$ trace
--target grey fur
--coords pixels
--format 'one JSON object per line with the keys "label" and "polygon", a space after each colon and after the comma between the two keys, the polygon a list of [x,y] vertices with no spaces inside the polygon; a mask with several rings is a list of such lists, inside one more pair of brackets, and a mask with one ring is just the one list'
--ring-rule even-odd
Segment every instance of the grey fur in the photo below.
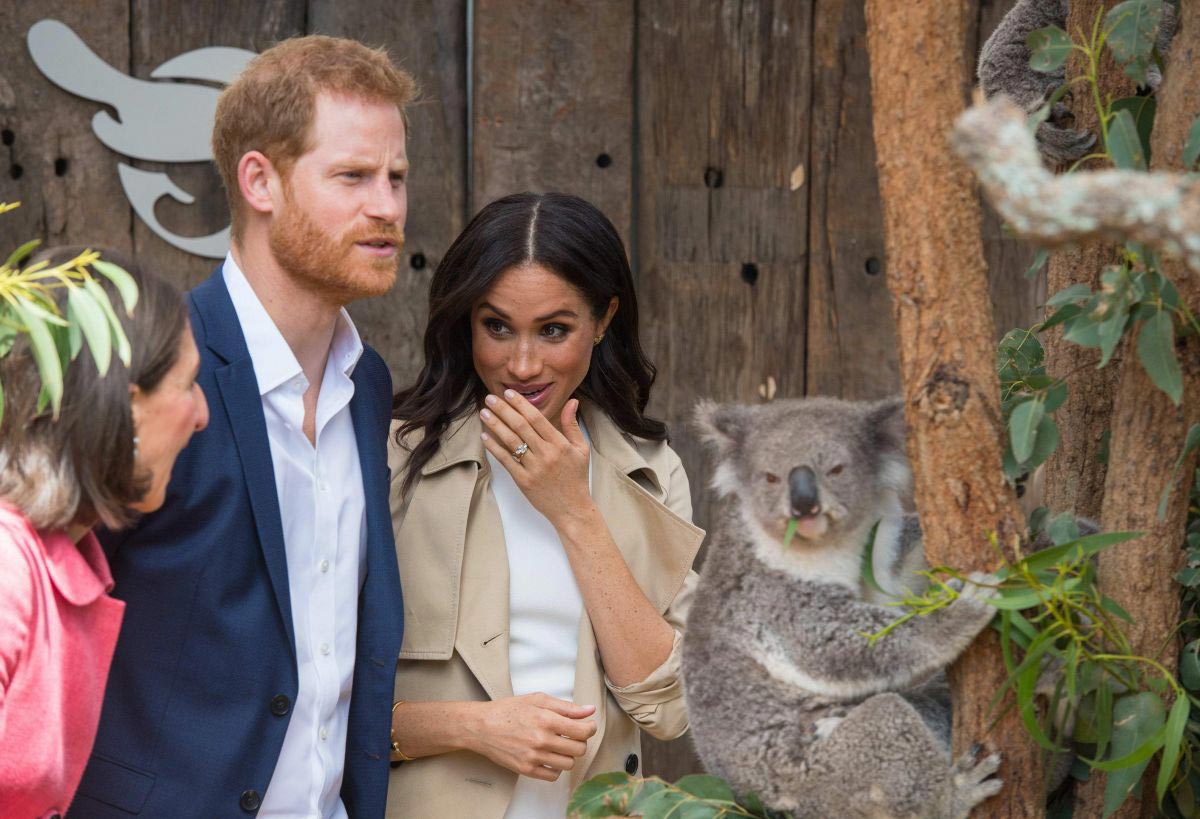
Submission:
{"label": "grey fur", "polygon": [[[982,47],[978,65],[978,78],[984,94],[989,99],[998,93],[1004,93],[1031,115],[1065,82],[1065,68],[1051,73],[1038,72],[1030,67],[1030,51],[1025,42],[1031,32],[1050,25],[1066,28],[1069,0],[1018,0]],[[1054,105],[1047,120],[1038,127],[1037,142],[1042,155],[1050,164],[1057,165],[1072,162],[1086,155],[1096,143],[1096,134],[1072,128],[1074,117],[1067,103],[1060,102]],[[1166,2],[1156,44],[1161,55],[1165,56],[1174,33],[1177,17],[1174,7]],[[1162,76],[1155,65],[1147,74],[1150,88],[1157,88]]]}
{"label": "grey fur", "polygon": [[[771,808],[790,811],[799,819],[855,818],[956,819],[999,789],[998,758],[949,760],[950,707],[943,669],[964,650],[996,613],[974,585],[944,611],[911,620],[871,648],[862,634],[877,631],[897,618],[897,610],[866,601],[858,576],[862,552],[870,526],[880,518],[899,520],[890,548],[876,554],[876,572],[886,584],[905,583],[904,569],[920,551],[919,528],[901,517],[900,497],[909,490],[899,401],[868,403],[806,398],[753,406],[702,404],[695,414],[695,424],[718,458],[714,485],[732,499],[711,540],[684,639],[683,666],[692,731],[705,768],[728,779],[738,793],[755,792]],[[766,473],[782,476],[805,465],[819,477],[820,515],[828,516],[827,530],[797,540],[785,554],[779,539],[790,509],[787,480],[768,481]]]}

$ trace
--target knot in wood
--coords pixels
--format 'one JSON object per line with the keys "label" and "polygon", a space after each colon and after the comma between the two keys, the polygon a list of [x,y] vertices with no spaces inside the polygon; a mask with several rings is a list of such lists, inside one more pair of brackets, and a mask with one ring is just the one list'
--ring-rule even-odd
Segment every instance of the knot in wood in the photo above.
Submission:
{"label": "knot in wood", "polygon": [[918,403],[919,412],[936,424],[956,424],[961,418],[962,413],[970,394],[970,386],[968,382],[957,375],[951,365],[941,364],[936,367],[924,384]]}

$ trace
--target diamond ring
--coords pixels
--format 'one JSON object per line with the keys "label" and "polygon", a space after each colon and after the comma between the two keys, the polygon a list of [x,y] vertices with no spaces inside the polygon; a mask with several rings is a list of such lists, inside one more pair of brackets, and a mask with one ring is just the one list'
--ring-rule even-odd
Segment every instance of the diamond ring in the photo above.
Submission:
{"label": "diamond ring", "polygon": [[523,457],[529,450],[529,446],[525,443],[521,443],[517,448],[513,450],[512,454],[515,460],[520,463]]}

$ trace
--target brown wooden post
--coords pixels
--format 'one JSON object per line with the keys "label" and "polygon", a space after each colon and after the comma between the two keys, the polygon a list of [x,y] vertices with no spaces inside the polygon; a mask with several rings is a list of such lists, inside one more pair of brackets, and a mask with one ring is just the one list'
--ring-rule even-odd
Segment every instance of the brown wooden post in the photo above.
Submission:
{"label": "brown wooden post", "polygon": [[[888,285],[892,291],[916,498],[929,560],[969,570],[995,569],[996,557],[988,538],[993,532],[1007,552],[1025,527],[1014,493],[1002,477],[999,385],[994,368],[994,332],[981,239],[981,214],[970,172],[954,158],[946,142],[955,118],[964,107],[967,72],[963,44],[969,22],[967,3],[926,0],[899,4],[883,0],[868,0],[866,8],[876,139],[888,261]],[[1034,817],[1043,815],[1041,759],[1013,710],[992,727],[991,698],[1007,679],[995,635],[987,631],[951,669],[956,754],[981,740],[1003,752],[1004,791],[975,810],[976,816]]]}

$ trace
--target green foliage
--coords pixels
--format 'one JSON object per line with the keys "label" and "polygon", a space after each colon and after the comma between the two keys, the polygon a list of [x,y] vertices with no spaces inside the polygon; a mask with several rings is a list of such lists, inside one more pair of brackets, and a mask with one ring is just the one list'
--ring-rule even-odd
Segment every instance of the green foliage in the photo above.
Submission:
{"label": "green foliage", "polygon": [[1193,122],[1190,127],[1188,136],[1185,145],[1182,158],[1183,165],[1188,170],[1195,170],[1200,159],[1200,115]]}
{"label": "green foliage", "polygon": [[[0,267],[0,356],[8,354],[19,333],[26,333],[42,385],[38,409],[49,406],[57,418],[63,395],[63,372],[68,363],[78,355],[85,340],[100,374],[106,373],[113,353],[128,367],[131,359],[131,347],[107,294],[93,276],[93,271],[110,280],[120,294],[124,309],[131,313],[138,299],[136,284],[126,271],[114,264],[100,260],[97,252],[87,250],[68,262],[52,267],[45,261],[19,268],[40,242],[34,239],[17,248]],[[66,317],[62,316],[54,296],[54,290],[68,288]],[[19,204],[0,204],[0,214],[11,210]],[[3,391],[0,387],[0,421],[3,417]]]}
{"label": "green foliage", "polygon": [[639,778],[620,772],[600,774],[581,784],[572,795],[567,808],[568,817],[640,816],[644,819],[717,819],[723,817],[758,817],[762,819],[788,819],[791,815],[766,809],[757,797],[750,793],[739,801],[726,781],[716,776],[702,775],[685,776],[672,785],[657,777]]}
{"label": "green foliage", "polygon": [[1050,73],[1060,69],[1066,61],[1074,47],[1067,33],[1057,26],[1052,25],[1032,32],[1026,38],[1026,44],[1031,53],[1030,65],[1039,72]]}
{"label": "green foliage", "polygon": [[1105,17],[1106,41],[1117,63],[1123,67],[1126,74],[1139,85],[1146,85],[1146,74],[1151,64],[1157,33],[1162,16],[1163,0],[1127,0],[1113,7]]}

